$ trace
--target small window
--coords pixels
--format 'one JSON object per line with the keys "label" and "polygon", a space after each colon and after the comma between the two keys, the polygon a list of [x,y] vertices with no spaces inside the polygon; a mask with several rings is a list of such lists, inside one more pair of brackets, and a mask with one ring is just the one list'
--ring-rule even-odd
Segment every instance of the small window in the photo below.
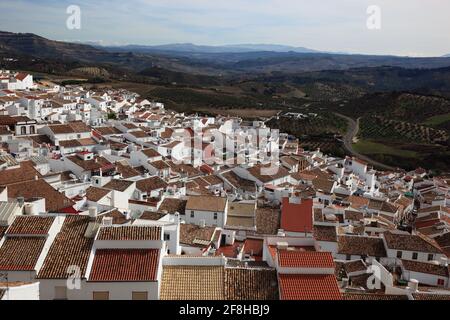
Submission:
{"label": "small window", "polygon": [[351,255],[346,255],[346,260],[351,260]]}
{"label": "small window", "polygon": [[77,138],[80,139],[81,138],[81,134],[77,134]]}
{"label": "small window", "polygon": [[194,211],[191,211],[191,216],[190,214],[191,218],[193,218],[195,217],[195,215]]}
{"label": "small window", "polygon": [[398,259],[402,259],[402,251],[397,251],[397,257]]}
{"label": "small window", "polygon": [[416,252],[414,252],[412,256],[413,261],[414,260],[417,260],[418,258],[418,253]]}
{"label": "small window", "polygon": [[164,234],[164,241],[169,241],[170,239],[170,234]]}
{"label": "small window", "polygon": [[438,279],[437,284],[439,286],[444,286],[445,284],[445,280],[443,279]]}
{"label": "small window", "polygon": [[93,300],[109,300],[109,292],[93,292]]}
{"label": "small window", "polygon": [[148,300],[148,292],[137,292],[133,291],[132,294],[132,300]]}
{"label": "small window", "polygon": [[21,135],[26,135],[26,128],[27,127],[23,126],[21,128]]}
{"label": "small window", "polygon": [[59,286],[55,287],[55,295],[54,299],[57,300],[67,300],[67,287],[63,286]]}
{"label": "small window", "polygon": [[214,213],[214,220],[217,220],[218,218],[218,213]]}
{"label": "small window", "polygon": [[433,254],[429,254],[428,257],[428,261],[433,261],[434,259],[434,255]]}

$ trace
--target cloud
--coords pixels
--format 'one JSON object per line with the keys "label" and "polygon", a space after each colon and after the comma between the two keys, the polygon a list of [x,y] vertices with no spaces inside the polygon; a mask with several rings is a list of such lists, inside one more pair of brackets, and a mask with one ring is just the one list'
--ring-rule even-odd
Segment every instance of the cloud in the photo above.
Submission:
{"label": "cloud", "polygon": [[[79,39],[85,41],[92,39],[102,39],[105,43],[140,44],[158,44],[176,42],[191,42],[200,44],[273,43],[308,47],[321,50],[365,53],[406,55],[412,52],[422,55],[441,55],[450,52],[450,21],[447,17],[450,10],[450,1],[432,0],[340,0],[322,0],[318,1],[302,0],[230,0],[224,1],[202,0],[96,0],[61,1],[43,0],[36,1],[26,0],[1,0],[0,5],[0,29],[19,32],[34,32],[53,39]],[[65,10],[69,4],[79,5],[82,10],[82,30],[70,31],[64,26],[67,18]],[[367,7],[374,4],[382,9],[382,28],[378,31],[371,31],[366,28]]]}

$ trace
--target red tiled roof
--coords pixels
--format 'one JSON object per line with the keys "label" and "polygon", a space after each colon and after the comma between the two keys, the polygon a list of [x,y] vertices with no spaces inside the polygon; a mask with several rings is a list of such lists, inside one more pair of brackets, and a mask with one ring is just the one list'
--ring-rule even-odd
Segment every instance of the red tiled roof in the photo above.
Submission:
{"label": "red tiled roof", "polygon": [[286,231],[295,232],[306,232],[310,233],[313,229],[313,218],[312,214],[313,200],[311,199],[303,199],[301,203],[299,204],[290,203],[288,198],[283,198],[282,206],[281,223],[281,228]]}
{"label": "red tiled roof", "polygon": [[281,300],[341,300],[342,298],[336,278],[333,274],[319,275],[282,274],[279,275],[280,297]]}
{"label": "red tiled roof", "polygon": [[114,281],[155,281],[157,277],[158,262],[159,256],[159,250],[155,249],[100,249],[96,251],[92,267],[89,278],[89,281],[107,282]]}
{"label": "red tiled roof", "polygon": [[8,230],[7,235],[46,235],[50,229],[54,221],[55,217],[33,216],[17,216],[11,226]]}
{"label": "red tiled roof", "polygon": [[0,249],[0,270],[17,271],[29,271],[34,270],[35,266],[44,247],[46,240],[44,237],[12,237],[6,239]]}
{"label": "red tiled roof", "polygon": [[295,268],[334,268],[334,262],[331,252],[298,251],[278,250],[278,259],[280,267]]}

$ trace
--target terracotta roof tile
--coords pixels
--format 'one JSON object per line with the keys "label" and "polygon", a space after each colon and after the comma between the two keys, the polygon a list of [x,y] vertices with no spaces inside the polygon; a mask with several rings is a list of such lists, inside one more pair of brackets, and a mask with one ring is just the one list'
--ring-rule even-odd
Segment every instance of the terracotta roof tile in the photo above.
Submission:
{"label": "terracotta roof tile", "polygon": [[112,179],[110,182],[103,186],[103,188],[108,189],[110,189],[123,192],[129,188],[133,183],[133,181],[129,181],[120,179]]}
{"label": "terracotta roof tile", "polygon": [[261,207],[256,209],[256,217],[257,233],[259,234],[276,235],[280,227],[280,209],[276,208]]}
{"label": "terracotta roof tile", "polygon": [[81,274],[84,275],[94,239],[85,237],[85,232],[90,220],[90,218],[86,216],[67,216],[61,229],[52,244],[41,269],[38,275],[38,278],[45,279],[67,279],[69,275],[67,272],[69,266],[75,265],[80,267]]}
{"label": "terracotta roof tile", "polygon": [[284,274],[279,274],[280,298],[282,300],[341,300],[342,298],[335,275],[316,275]]}
{"label": "terracotta roof tile", "polygon": [[167,213],[173,214],[177,212],[182,215],[185,214],[185,211],[187,200],[171,198],[165,198],[161,204],[158,210],[161,212],[167,211]]}
{"label": "terracotta roof tile", "polygon": [[157,277],[159,254],[159,250],[155,249],[97,249],[94,258],[88,281],[101,282],[132,281],[155,281]]}
{"label": "terracotta roof tile", "polygon": [[57,212],[61,210],[72,206],[74,203],[63,194],[56,190],[43,179],[34,180],[8,185],[8,198],[15,199],[19,197],[25,198],[25,200],[30,199],[41,198],[45,198],[46,210],[50,212]]}
{"label": "terracotta roof tile", "polygon": [[300,204],[290,203],[288,198],[283,198],[282,206],[281,221],[281,228],[286,231],[297,232],[306,232],[310,233],[313,229],[313,199],[302,199],[302,202]]}
{"label": "terracotta roof tile", "polygon": [[439,246],[435,241],[424,236],[419,234],[415,235],[393,232],[389,231],[384,233],[385,240],[388,248],[396,250],[402,250],[423,252],[438,253],[443,253]]}
{"label": "terracotta roof tile", "polygon": [[0,270],[15,271],[33,271],[46,242],[46,238],[42,237],[10,237],[5,240],[0,250]]}
{"label": "terracotta roof tile", "polygon": [[107,195],[111,192],[111,190],[100,188],[94,187],[90,187],[86,190],[86,194],[87,200],[95,202],[97,202]]}
{"label": "terracotta roof tile", "polygon": [[153,226],[125,226],[123,227],[102,227],[99,231],[97,238],[97,240],[127,241],[141,241],[146,240],[150,241],[155,240],[161,240],[161,228]]}
{"label": "terracotta roof tile", "polygon": [[154,190],[163,189],[167,187],[167,183],[163,180],[161,178],[154,176],[156,177],[152,177],[140,180],[136,182],[136,188],[141,191],[143,192],[147,192],[148,193]]}
{"label": "terracotta roof tile", "polygon": [[164,266],[161,287],[161,300],[225,300],[224,285],[224,267],[218,266]]}
{"label": "terracotta roof tile", "polygon": [[186,206],[186,210],[197,210],[221,212],[225,211],[227,200],[226,198],[213,196],[189,196]]}
{"label": "terracotta roof tile", "polygon": [[278,300],[278,287],[277,274],[275,270],[265,269],[253,269],[231,268],[225,268],[225,300]]}
{"label": "terracotta roof tile", "polygon": [[335,266],[332,254],[329,252],[300,251],[279,250],[278,253],[278,262],[280,267],[287,268],[335,268]]}
{"label": "terracotta roof tile", "polygon": [[17,216],[7,232],[7,235],[47,235],[54,221],[55,217],[31,216]]}

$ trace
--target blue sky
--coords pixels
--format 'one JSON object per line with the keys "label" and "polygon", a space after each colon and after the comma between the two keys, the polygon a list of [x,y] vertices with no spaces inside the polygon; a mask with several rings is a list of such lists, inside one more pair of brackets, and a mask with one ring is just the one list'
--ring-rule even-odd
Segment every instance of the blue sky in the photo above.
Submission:
{"label": "blue sky", "polygon": [[[100,41],[104,44],[159,44],[187,42],[208,45],[216,45],[246,43],[264,43],[300,46],[321,50],[358,53],[408,55],[413,56],[438,56],[450,53],[450,1],[446,0],[247,0],[228,0],[224,1],[210,0],[84,0],[80,1],[54,0],[0,0],[0,30],[18,32],[32,32],[55,40],[78,41]],[[66,8],[70,5],[78,5],[81,9],[81,30],[66,29]],[[381,30],[369,30],[366,26],[367,15],[366,10],[369,5],[378,5],[381,10]]]}

